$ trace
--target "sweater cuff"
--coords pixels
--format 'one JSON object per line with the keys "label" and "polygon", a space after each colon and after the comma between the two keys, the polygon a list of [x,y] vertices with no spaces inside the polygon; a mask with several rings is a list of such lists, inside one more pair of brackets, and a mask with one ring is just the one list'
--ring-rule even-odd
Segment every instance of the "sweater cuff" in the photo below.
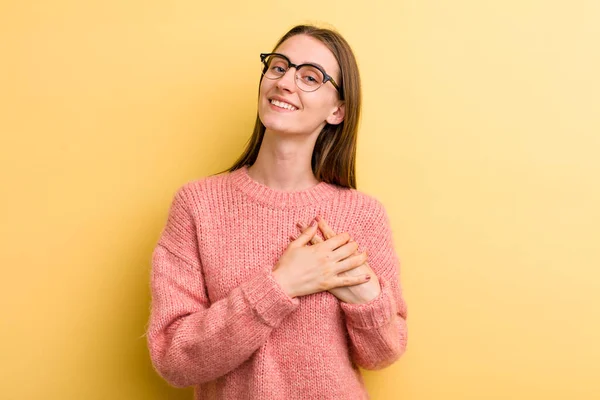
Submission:
{"label": "sweater cuff", "polygon": [[274,278],[270,270],[258,274],[249,281],[242,285],[242,291],[246,300],[250,306],[254,314],[267,325],[272,327],[276,327],[281,323],[284,318],[297,308],[300,303],[298,299],[289,297]]}
{"label": "sweater cuff", "polygon": [[341,302],[340,305],[345,315],[349,325],[361,329],[369,329],[378,328],[385,325],[391,321],[396,311],[396,306],[390,290],[389,284],[380,278],[381,291],[379,295],[368,303],[360,304],[354,304]]}

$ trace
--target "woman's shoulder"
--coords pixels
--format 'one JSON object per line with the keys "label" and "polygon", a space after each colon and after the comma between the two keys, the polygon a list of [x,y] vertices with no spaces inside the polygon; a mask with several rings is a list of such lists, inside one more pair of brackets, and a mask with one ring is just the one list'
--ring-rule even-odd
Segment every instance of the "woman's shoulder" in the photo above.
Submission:
{"label": "woman's shoulder", "polygon": [[215,197],[222,193],[226,184],[227,172],[190,179],[179,185],[175,191],[174,197],[189,205],[198,204],[205,200]]}
{"label": "woman's shoulder", "polygon": [[362,213],[367,212],[376,212],[378,213],[385,212],[385,208],[382,202],[374,195],[352,188],[339,191],[338,202],[348,210],[355,210]]}
{"label": "woman's shoulder", "polygon": [[344,226],[348,225],[360,230],[368,229],[374,224],[385,224],[389,223],[389,218],[383,203],[375,195],[356,189],[344,189],[337,197],[338,204],[335,204],[335,209],[342,211],[343,218],[346,222]]}

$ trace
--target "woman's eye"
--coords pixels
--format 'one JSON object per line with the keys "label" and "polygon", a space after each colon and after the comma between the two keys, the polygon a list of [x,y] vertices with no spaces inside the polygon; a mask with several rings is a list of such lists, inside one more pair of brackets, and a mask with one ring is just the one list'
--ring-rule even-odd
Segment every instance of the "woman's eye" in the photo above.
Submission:
{"label": "woman's eye", "polygon": [[280,66],[275,66],[271,68],[275,71],[275,72],[280,73],[282,74],[286,72],[286,69]]}
{"label": "woman's eye", "polygon": [[302,78],[303,79],[305,83],[312,85],[316,84],[319,82],[317,78],[314,76],[309,74],[305,74]]}

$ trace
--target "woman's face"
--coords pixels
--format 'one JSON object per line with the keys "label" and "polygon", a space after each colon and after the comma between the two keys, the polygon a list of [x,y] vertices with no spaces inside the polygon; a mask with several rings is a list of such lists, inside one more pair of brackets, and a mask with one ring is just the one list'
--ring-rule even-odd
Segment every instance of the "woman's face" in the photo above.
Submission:
{"label": "woman's face", "polygon": [[[291,134],[312,134],[316,132],[320,132],[326,123],[337,124],[342,122],[344,114],[343,102],[339,98],[337,91],[331,82],[327,82],[314,92],[305,92],[297,88],[295,81],[296,69],[291,67],[285,75],[278,79],[271,79],[263,78],[260,86],[258,112],[260,119],[267,130],[280,133]],[[334,56],[328,48],[318,40],[306,35],[295,35],[281,44],[275,51],[288,57],[291,63],[298,65],[305,63],[319,64],[336,82],[340,82],[340,69]],[[273,100],[286,103],[293,106],[292,110],[272,104]]]}

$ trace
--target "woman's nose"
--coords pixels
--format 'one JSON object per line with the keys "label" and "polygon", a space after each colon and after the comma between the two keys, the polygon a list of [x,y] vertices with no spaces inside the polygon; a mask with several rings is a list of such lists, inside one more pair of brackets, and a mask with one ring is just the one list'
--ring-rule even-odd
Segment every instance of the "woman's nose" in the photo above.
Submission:
{"label": "woman's nose", "polygon": [[277,87],[283,90],[286,90],[292,92],[296,91],[296,85],[295,81],[296,77],[296,68],[289,68],[282,77],[277,80]]}

